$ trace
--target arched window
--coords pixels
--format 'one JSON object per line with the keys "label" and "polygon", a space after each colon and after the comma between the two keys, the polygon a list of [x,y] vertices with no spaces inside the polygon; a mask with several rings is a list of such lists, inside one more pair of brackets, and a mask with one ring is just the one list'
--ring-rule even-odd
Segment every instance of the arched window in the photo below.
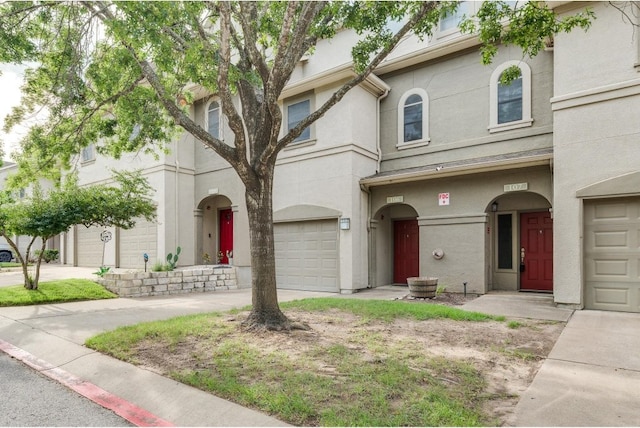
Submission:
{"label": "arched window", "polygon": [[221,139],[220,126],[221,123],[220,118],[220,106],[217,101],[213,101],[208,105],[207,112],[207,130],[212,136],[216,138]]}
{"label": "arched window", "polygon": [[498,81],[497,98],[498,118],[497,120],[498,124],[522,120],[522,104],[523,98],[522,77],[517,78],[508,84],[504,84],[500,82],[501,76]]}
{"label": "arched window", "polygon": [[[490,123],[488,128],[490,132],[497,132],[524,127],[531,126],[533,120],[531,116],[531,71],[528,65],[521,61],[509,61],[502,64],[494,70],[491,76],[490,87]],[[521,72],[521,76],[507,85],[501,83],[500,80],[504,72],[512,66],[518,67]]]}
{"label": "arched window", "polygon": [[414,147],[418,145],[425,145],[429,143],[428,122],[428,107],[429,101],[427,93],[423,89],[415,88],[405,93],[400,99],[398,106],[398,139],[397,148],[403,148]]}

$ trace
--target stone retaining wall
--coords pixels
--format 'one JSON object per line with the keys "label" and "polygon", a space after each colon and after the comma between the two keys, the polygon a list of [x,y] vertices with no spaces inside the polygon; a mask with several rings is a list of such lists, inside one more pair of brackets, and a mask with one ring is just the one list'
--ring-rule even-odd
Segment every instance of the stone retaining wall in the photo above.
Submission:
{"label": "stone retaining wall", "polygon": [[237,289],[236,272],[233,266],[215,266],[210,268],[196,269],[191,270],[187,269],[167,272],[109,273],[97,281],[107,289],[121,297],[137,297],[202,292],[213,291],[221,289]]}

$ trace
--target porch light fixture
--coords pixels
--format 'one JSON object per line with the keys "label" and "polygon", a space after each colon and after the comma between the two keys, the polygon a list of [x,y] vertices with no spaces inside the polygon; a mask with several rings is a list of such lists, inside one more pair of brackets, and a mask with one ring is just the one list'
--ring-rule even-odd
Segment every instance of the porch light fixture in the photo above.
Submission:
{"label": "porch light fixture", "polygon": [[493,202],[491,205],[491,211],[493,212],[497,212],[498,208],[498,204],[497,202]]}
{"label": "porch light fixture", "polygon": [[350,230],[350,218],[340,218],[339,222],[340,230]]}

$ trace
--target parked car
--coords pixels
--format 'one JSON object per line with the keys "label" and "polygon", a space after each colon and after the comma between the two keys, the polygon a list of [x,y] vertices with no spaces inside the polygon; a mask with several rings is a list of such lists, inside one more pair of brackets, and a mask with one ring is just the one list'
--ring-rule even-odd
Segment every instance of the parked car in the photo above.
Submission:
{"label": "parked car", "polygon": [[0,262],[11,262],[14,257],[12,250],[8,244],[0,244]]}

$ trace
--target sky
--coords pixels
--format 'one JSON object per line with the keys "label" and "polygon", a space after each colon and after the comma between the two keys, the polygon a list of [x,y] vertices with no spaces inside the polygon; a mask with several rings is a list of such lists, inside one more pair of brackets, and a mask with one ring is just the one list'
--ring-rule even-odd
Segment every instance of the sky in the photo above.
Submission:
{"label": "sky", "polygon": [[20,87],[22,86],[24,68],[16,65],[0,64],[0,70],[2,73],[0,76],[0,139],[4,144],[4,151],[3,160],[10,160],[10,154],[17,146],[20,136],[24,134],[24,129],[14,129],[11,133],[7,134],[3,130],[5,116],[11,112],[12,107],[19,104],[21,97]]}

